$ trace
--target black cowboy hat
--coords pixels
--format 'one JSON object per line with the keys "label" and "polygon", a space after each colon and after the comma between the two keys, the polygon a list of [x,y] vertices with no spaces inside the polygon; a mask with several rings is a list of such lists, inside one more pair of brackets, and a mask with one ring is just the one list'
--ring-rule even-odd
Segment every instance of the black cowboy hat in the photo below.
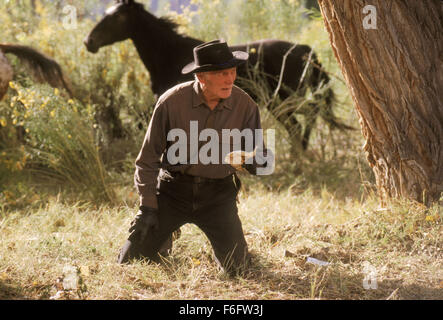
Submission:
{"label": "black cowboy hat", "polygon": [[193,52],[194,54],[194,61],[188,64],[182,69],[182,73],[185,74],[218,70],[226,69],[234,67],[243,63],[247,60],[249,56],[247,52],[239,51],[231,52],[226,42],[219,40],[214,40],[209,42],[201,44],[194,48]]}

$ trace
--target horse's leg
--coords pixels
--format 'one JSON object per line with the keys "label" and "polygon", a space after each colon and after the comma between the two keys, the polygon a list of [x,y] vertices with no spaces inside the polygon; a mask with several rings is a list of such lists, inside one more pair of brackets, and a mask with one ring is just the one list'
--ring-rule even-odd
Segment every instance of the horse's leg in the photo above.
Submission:
{"label": "horse's leg", "polygon": [[305,116],[306,121],[305,128],[302,140],[302,145],[303,151],[307,149],[311,132],[315,124],[317,116],[318,116],[320,109],[317,103],[313,103],[309,104],[310,107],[308,112]]}
{"label": "horse's leg", "polygon": [[[291,149],[290,153],[294,156],[298,154],[303,150],[302,145],[302,127],[299,121],[297,120],[293,111],[288,112],[278,115],[276,118],[284,127],[288,133],[291,145]],[[270,110],[272,114],[273,110]]]}
{"label": "horse's leg", "polygon": [[303,145],[302,131],[303,131],[302,125],[296,118],[294,113],[292,113],[289,117],[289,123],[287,129],[290,135],[291,139],[291,154],[294,156],[300,155],[305,149]]}
{"label": "horse's leg", "polygon": [[[297,120],[296,115],[296,109],[292,109],[281,115],[276,119],[283,124],[285,128],[289,135],[291,142],[291,155],[295,157],[304,151],[305,147],[303,141],[304,140],[302,124]],[[281,89],[279,95],[282,100],[290,99],[291,94],[294,94],[294,92],[289,92]],[[304,96],[305,92],[305,88],[300,88],[296,94]]]}

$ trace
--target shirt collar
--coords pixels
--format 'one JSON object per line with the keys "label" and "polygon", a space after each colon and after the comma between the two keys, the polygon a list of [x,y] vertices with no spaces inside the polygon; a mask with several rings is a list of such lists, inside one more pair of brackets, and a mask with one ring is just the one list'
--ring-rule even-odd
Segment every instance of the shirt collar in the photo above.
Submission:
{"label": "shirt collar", "polygon": [[[194,80],[193,88],[192,101],[192,107],[194,108],[199,106],[205,103],[201,89],[197,80]],[[226,99],[221,99],[217,107],[217,108],[222,107],[223,107],[229,110],[232,110],[231,101],[232,97],[232,93],[231,96]]]}

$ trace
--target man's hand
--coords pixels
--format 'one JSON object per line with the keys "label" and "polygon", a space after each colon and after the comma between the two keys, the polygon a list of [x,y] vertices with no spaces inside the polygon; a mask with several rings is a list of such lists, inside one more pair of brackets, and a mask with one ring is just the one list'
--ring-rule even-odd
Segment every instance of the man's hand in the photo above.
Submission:
{"label": "man's hand", "polygon": [[247,152],[240,150],[236,151],[234,151],[226,155],[224,161],[229,164],[238,171],[241,172],[249,173],[254,174],[255,167],[251,164],[247,164],[244,162],[250,158],[254,157],[256,151],[252,152]]}
{"label": "man's hand", "polygon": [[140,206],[139,210],[131,224],[129,231],[132,234],[137,238],[141,244],[150,230],[158,230],[159,226],[158,213],[158,209],[142,206]]}

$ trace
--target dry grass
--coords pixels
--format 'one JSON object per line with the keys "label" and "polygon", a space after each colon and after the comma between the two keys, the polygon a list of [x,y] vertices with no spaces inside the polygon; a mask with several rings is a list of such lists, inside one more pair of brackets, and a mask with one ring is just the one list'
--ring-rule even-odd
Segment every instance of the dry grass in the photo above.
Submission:
{"label": "dry grass", "polygon": [[[314,196],[310,190],[297,195],[287,192],[273,193],[262,190],[243,192],[239,208],[247,240],[254,257],[251,269],[238,277],[229,277],[218,270],[212,258],[212,247],[199,229],[191,224],[183,227],[181,236],[175,243],[172,255],[161,265],[140,262],[123,266],[116,264],[117,254],[127,235],[127,229],[134,213],[132,205],[115,208],[101,207],[85,204],[63,204],[57,198],[53,198],[36,210],[3,214],[0,224],[2,239],[0,246],[0,299],[48,299],[60,289],[60,278],[66,265],[78,266],[83,285],[79,290],[63,297],[74,299],[314,299],[443,299],[442,246],[442,213],[438,207],[427,209],[413,203],[391,203],[387,209],[379,210],[376,199],[370,198],[363,203],[355,200],[339,200],[324,190],[320,196]],[[364,289],[363,284],[365,262],[369,262],[377,272],[377,289]],[[329,266],[318,266],[306,262],[307,256],[329,262]]]}

